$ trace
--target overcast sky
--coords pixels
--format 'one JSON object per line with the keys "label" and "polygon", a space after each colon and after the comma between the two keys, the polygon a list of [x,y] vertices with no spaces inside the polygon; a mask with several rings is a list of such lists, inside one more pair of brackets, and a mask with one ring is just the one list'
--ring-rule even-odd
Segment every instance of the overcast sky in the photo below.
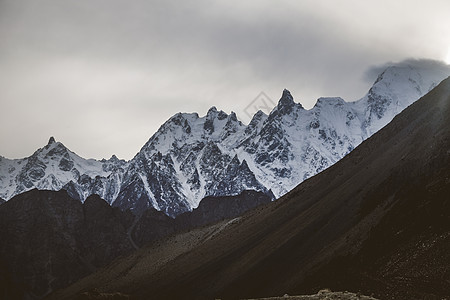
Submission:
{"label": "overcast sky", "polygon": [[450,62],[450,0],[389,0],[367,1],[354,0],[270,1],[247,1],[61,0],[0,0],[0,155],[10,158],[19,158],[31,155],[36,149],[45,145],[51,135],[84,158],[108,158],[113,154],[125,159],[131,159],[164,121],[177,112],[197,112],[203,116],[212,105],[227,112],[234,111],[243,122],[247,123],[246,106],[262,92],[276,103],[285,87],[289,89],[297,102],[310,109],[320,96],[339,96],[350,102],[364,96],[375,78],[371,71],[388,62],[397,62],[409,58],[423,58]]}

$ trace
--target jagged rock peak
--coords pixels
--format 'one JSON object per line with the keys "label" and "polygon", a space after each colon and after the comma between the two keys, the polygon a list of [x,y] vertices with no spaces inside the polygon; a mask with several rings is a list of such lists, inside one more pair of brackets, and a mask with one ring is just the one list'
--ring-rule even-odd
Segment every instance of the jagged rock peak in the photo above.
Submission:
{"label": "jagged rock peak", "polygon": [[289,90],[288,89],[284,89],[282,94],[282,98],[290,98],[293,102],[293,98]]}
{"label": "jagged rock peak", "polygon": [[[277,107],[277,111],[278,111],[282,114],[288,114],[292,111],[293,107],[297,104],[294,101],[292,96],[289,90],[285,89],[284,88],[282,95],[282,96],[279,101]],[[302,108],[302,107],[299,103],[298,105]]]}
{"label": "jagged rock peak", "polygon": [[232,111],[229,116],[228,116],[230,120],[235,121],[237,121],[237,117],[235,112]]}
{"label": "jagged rock peak", "polygon": [[54,137],[52,136],[51,136],[48,142],[48,145],[50,145],[56,142]]}
{"label": "jagged rock peak", "polygon": [[255,119],[257,120],[262,118],[263,116],[267,116],[263,111],[259,110],[254,114],[254,115],[252,119],[252,120]]}
{"label": "jagged rock peak", "polygon": [[118,158],[114,153],[109,159],[102,158],[104,159],[100,160],[101,163],[113,163],[113,164],[117,163],[121,164],[119,163],[123,163],[127,162],[123,159]]}
{"label": "jagged rock peak", "polygon": [[215,106],[212,106],[208,111],[206,117],[207,119],[212,120],[217,118],[219,120],[223,120],[228,117],[230,116],[222,110],[218,110]]}
{"label": "jagged rock peak", "polygon": [[213,106],[208,110],[207,115],[212,115],[210,114],[216,113],[218,112],[217,108],[214,106]]}
{"label": "jagged rock peak", "polygon": [[120,159],[119,159],[114,153],[109,160],[111,162],[118,162],[122,160]]}

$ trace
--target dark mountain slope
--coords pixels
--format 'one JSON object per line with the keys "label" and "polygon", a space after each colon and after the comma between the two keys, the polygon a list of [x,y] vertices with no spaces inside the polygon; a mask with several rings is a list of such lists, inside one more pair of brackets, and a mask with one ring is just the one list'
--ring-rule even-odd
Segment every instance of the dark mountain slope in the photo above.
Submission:
{"label": "dark mountain slope", "polygon": [[[223,198],[211,197],[202,201],[194,213],[187,213],[179,220],[175,220],[152,208],[137,219],[131,212],[113,208],[97,195],[89,196],[84,203],[70,197],[67,192],[43,191],[33,190],[16,196],[0,207],[0,299],[39,299],[56,289],[64,287],[106,265],[119,256],[132,253],[138,246],[154,242],[173,234],[238,216],[247,210],[261,204],[270,202],[271,198],[263,193],[250,191],[245,191],[240,195]],[[215,205],[219,200],[221,205]]]}
{"label": "dark mountain slope", "polygon": [[201,201],[198,207],[191,212],[184,213],[173,219],[161,212],[151,208],[144,212],[137,222],[132,231],[132,239],[140,246],[153,242],[176,233],[185,232],[195,228],[218,223],[220,221],[235,218],[250,210],[262,205],[270,203],[273,197],[262,192],[252,191],[242,191],[239,195],[231,196],[208,196]]}
{"label": "dark mountain slope", "polygon": [[[112,267],[84,279],[65,291],[55,294],[53,299],[62,299],[93,288],[106,292],[117,291],[138,297],[198,299],[203,298],[241,298],[304,293],[323,285],[333,284],[339,288],[350,290],[358,289],[365,293],[407,299],[450,296],[450,278],[448,270],[450,246],[449,242],[450,128],[450,79],[447,79],[427,95],[404,111],[382,130],[369,139],[338,163],[302,184],[273,204],[258,208],[234,222],[223,224],[219,231],[211,227],[166,241],[158,247],[149,248],[132,257],[117,261]],[[164,258],[157,263],[149,259],[164,249]],[[138,268],[145,260],[147,269]],[[119,273],[129,270],[125,278]],[[209,230],[217,232],[211,235],[204,233]],[[402,294],[407,289],[408,295]]]}
{"label": "dark mountain slope", "polygon": [[179,227],[184,229],[195,228],[216,223],[219,221],[235,218],[250,210],[262,205],[270,203],[273,196],[262,192],[250,191],[247,190],[235,196],[216,196],[218,197],[209,196],[203,199],[198,207],[191,212],[185,213],[177,217],[176,221]]}

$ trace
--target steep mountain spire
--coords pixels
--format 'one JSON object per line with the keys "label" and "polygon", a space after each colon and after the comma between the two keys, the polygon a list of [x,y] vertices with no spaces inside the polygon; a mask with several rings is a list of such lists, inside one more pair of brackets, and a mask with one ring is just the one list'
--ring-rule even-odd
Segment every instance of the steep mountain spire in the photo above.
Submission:
{"label": "steep mountain spire", "polygon": [[[284,88],[282,95],[282,96],[279,101],[277,107],[277,111],[283,115],[288,114],[292,111],[293,107],[297,104],[294,101],[292,96],[289,90],[285,89]],[[300,107],[302,106],[299,103]]]}
{"label": "steep mountain spire", "polygon": [[209,116],[213,114],[216,114],[218,111],[216,107],[214,106],[213,106],[208,110],[207,115],[208,116]]}

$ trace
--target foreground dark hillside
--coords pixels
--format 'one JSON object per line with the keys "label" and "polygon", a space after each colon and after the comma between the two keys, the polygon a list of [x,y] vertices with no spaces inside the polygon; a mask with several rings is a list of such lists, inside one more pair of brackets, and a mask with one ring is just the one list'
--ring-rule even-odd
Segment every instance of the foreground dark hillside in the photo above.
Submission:
{"label": "foreground dark hillside", "polygon": [[175,220],[152,208],[140,216],[135,216],[128,211],[113,208],[97,195],[89,196],[84,203],[70,197],[66,191],[58,192],[33,190],[13,197],[14,198],[0,206],[0,299],[40,299],[56,289],[62,288],[106,265],[118,257],[131,253],[140,247],[176,233],[235,217],[252,208],[270,202],[271,198],[263,193],[245,190],[241,195],[224,197],[209,197],[202,201],[197,209],[182,216]]}
{"label": "foreground dark hillside", "polygon": [[77,295],[101,292],[117,292],[140,299],[178,299],[249,298],[312,293],[320,287],[357,291],[383,299],[438,299],[450,297],[450,252],[450,199],[450,79],[447,79],[427,95],[400,114],[388,125],[331,168],[308,180],[271,205],[259,208],[239,219],[177,236],[142,250],[129,257],[118,260],[107,268],[84,279],[65,290],[54,294],[50,299],[72,299]]}
{"label": "foreground dark hillside", "polygon": [[112,208],[97,196],[92,196],[87,199],[84,204],[77,200],[72,199],[65,191],[57,192],[32,190],[16,197],[2,205],[0,209],[0,254],[1,276],[7,279],[0,282],[0,290],[5,299],[38,299],[49,293],[54,289],[64,287],[81,277],[85,276],[119,256],[131,253],[133,248],[127,236],[125,214]]}

